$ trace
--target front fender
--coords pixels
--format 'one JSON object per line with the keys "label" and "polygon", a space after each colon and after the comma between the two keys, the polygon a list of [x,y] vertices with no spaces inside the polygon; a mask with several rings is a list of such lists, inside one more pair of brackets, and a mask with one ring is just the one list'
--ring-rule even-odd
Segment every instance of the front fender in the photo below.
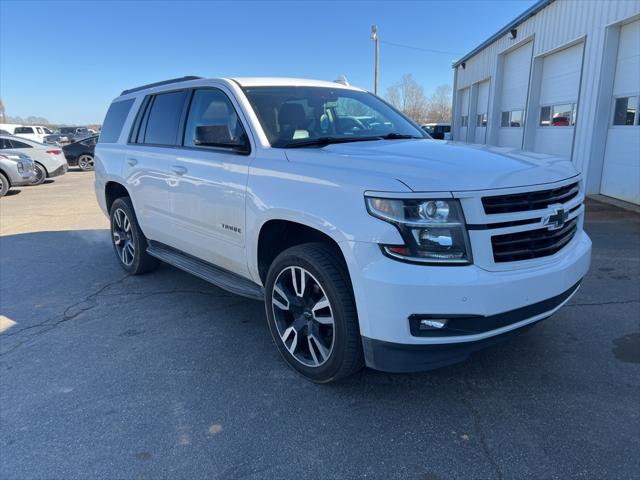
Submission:
{"label": "front fender", "polygon": [[301,166],[286,160],[258,159],[251,168],[247,185],[246,232],[246,246],[248,269],[254,281],[261,283],[258,268],[258,241],[262,227],[270,220],[284,220],[307,226],[327,235],[339,245],[348,264],[352,262],[350,245],[354,242],[399,243],[403,241],[398,231],[393,225],[373,217],[367,211],[364,198],[365,190],[392,191],[403,191],[407,188],[396,180],[363,174],[355,178],[348,173],[305,165]]}

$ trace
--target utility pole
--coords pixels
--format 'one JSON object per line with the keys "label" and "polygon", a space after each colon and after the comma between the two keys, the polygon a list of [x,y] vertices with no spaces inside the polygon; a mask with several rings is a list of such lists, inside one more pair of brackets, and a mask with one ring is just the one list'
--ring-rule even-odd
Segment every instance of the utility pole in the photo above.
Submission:
{"label": "utility pole", "polygon": [[377,25],[372,25],[371,30],[371,34],[370,38],[375,41],[375,63],[374,86],[374,94],[377,95],[378,91],[379,62],[379,37],[377,27]]}

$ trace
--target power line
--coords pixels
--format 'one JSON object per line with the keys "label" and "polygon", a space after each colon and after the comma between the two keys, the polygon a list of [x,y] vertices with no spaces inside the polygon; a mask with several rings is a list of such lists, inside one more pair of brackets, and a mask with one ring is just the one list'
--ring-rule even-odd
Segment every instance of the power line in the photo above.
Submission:
{"label": "power line", "polygon": [[461,53],[429,49],[407,45],[395,43],[383,40],[379,40],[379,42],[385,44],[397,47],[406,48],[421,51],[432,53],[458,56],[462,55]]}

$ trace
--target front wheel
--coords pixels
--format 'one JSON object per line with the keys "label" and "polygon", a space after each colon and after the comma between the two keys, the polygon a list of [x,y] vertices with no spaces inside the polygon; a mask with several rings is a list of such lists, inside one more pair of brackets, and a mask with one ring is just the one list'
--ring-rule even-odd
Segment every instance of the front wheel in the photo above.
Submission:
{"label": "front wheel", "polygon": [[347,376],[361,369],[364,365],[358,319],[349,276],[345,266],[336,257],[336,252],[326,244],[312,243],[288,248],[275,259],[268,272],[265,291],[267,319],[270,331],[278,350],[289,365],[310,380],[319,383],[327,383]]}
{"label": "front wheel", "polygon": [[78,157],[78,167],[83,171],[89,171],[94,170],[94,159],[92,155],[87,154],[83,154]]}
{"label": "front wheel", "polygon": [[157,267],[159,261],[146,252],[147,244],[147,240],[140,228],[138,224],[130,198],[126,197],[122,197],[115,200],[111,206],[110,213],[111,234],[113,247],[120,264],[126,271],[133,275],[137,275],[151,271]]}

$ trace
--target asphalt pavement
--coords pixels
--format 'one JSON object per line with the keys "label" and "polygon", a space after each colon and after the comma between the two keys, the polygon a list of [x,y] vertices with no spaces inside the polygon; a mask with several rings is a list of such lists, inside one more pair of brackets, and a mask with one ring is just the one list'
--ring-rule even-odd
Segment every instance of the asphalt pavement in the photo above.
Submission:
{"label": "asphalt pavement", "polygon": [[640,477],[640,215],[600,203],[588,202],[586,229],[595,243],[592,268],[579,292],[558,314],[509,342],[478,353],[462,364],[420,374],[392,375],[366,370],[337,384],[318,386],[303,379],[286,366],[270,340],[262,304],[232,295],[167,265],[146,276],[129,277],[119,267],[109,242],[108,222],[95,204],[92,173],[73,172],[38,187],[23,187],[0,200],[0,479],[231,479],[370,478],[393,479],[628,479]]}

